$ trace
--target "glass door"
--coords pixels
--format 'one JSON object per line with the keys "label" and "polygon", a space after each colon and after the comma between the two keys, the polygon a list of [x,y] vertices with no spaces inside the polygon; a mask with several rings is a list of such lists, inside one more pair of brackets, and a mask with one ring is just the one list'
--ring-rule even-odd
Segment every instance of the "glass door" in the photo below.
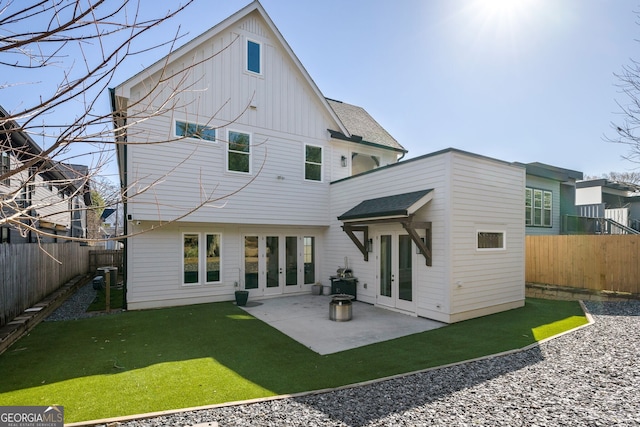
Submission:
{"label": "glass door", "polygon": [[280,252],[281,248],[281,240],[279,236],[266,236],[265,240],[266,244],[265,258],[266,266],[266,287],[264,293],[265,295],[282,294],[283,274],[282,257]]}
{"label": "glass door", "polygon": [[409,311],[415,311],[415,306],[413,299],[413,247],[412,242],[409,236],[405,234],[395,233],[383,234],[379,236],[379,248],[378,261],[379,267],[378,276],[379,280],[378,297],[378,302],[383,305]]}
{"label": "glass door", "polygon": [[305,279],[304,270],[306,266],[302,251],[304,247],[300,245],[301,237],[297,236],[290,236],[274,235],[270,236],[246,235],[244,239],[244,289],[249,290],[252,295],[275,295],[290,292],[296,292],[302,289],[302,284]]}

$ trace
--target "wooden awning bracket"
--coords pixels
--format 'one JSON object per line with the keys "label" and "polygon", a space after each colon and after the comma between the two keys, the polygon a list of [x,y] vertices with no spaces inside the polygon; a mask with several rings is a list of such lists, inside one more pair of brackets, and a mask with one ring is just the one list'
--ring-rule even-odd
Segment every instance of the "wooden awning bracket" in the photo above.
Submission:
{"label": "wooden awning bracket", "polygon": [[[401,221],[403,227],[407,232],[414,243],[421,253],[425,258],[427,266],[432,266],[432,243],[431,222],[413,222],[409,219],[408,221]],[[417,229],[425,229],[425,235],[424,240],[420,238]]]}
{"label": "wooden awning bracket", "polygon": [[[343,231],[347,234],[363,255],[364,261],[368,261],[368,254],[369,256],[368,247],[368,239],[369,241],[368,232],[368,226],[354,226],[346,224],[342,226]],[[359,232],[363,233],[363,241],[360,241],[354,233]]]}

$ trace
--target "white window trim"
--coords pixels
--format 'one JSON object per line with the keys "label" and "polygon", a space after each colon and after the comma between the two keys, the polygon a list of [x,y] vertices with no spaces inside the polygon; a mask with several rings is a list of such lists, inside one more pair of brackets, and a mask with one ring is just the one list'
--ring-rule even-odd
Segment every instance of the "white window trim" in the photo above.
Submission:
{"label": "white window trim", "polygon": [[[244,44],[245,50],[244,54],[245,61],[245,65],[244,70],[251,75],[258,76],[262,76],[264,68],[263,69],[264,44],[261,42],[252,38],[247,37]],[[260,51],[259,60],[259,64],[260,72],[256,72],[249,69],[249,42],[256,43],[259,47],[259,53]]]}
{"label": "white window trim", "polygon": [[[325,153],[324,147],[320,145],[312,144],[305,143],[303,151],[303,178],[305,182],[321,183],[324,182],[325,163],[324,159]],[[320,163],[321,168],[320,175],[320,180],[312,180],[306,178],[306,164],[308,163],[306,157],[306,146],[321,148],[321,157],[322,163]],[[318,163],[308,162],[311,164],[316,164]]]}
{"label": "white window trim", "polygon": [[[207,281],[207,270],[206,241],[207,236],[212,235],[218,235],[220,242],[220,258],[224,255],[223,242],[223,234],[220,232],[214,232],[186,231],[181,232],[181,239],[180,243],[181,249],[181,283],[182,287],[197,287],[205,285],[221,285],[223,282],[223,264],[221,259],[220,263],[220,280],[211,282]],[[185,266],[184,257],[184,240],[186,235],[198,235],[198,281],[193,283],[184,283],[184,270]]]}
{"label": "white window trim", "polygon": [[[253,134],[242,130],[232,129],[227,129],[227,142],[225,152],[225,168],[226,172],[231,173],[245,175],[251,175],[253,171],[253,157],[252,153],[253,149]],[[231,145],[230,137],[231,132],[245,134],[249,136],[249,153],[243,153],[249,155],[249,171],[247,172],[231,170],[229,168],[229,161],[230,143]]]}
{"label": "white window trim", "polygon": [[[492,229],[478,228],[475,233],[475,247],[477,252],[487,252],[506,251],[507,247],[507,235],[506,230],[502,229]],[[502,234],[503,238],[503,246],[500,248],[479,248],[479,233],[495,233]]]}
{"label": "white window trim", "polygon": [[[185,231],[181,233],[180,247],[181,267],[180,277],[181,276],[180,282],[183,287],[190,287],[199,286],[202,284],[201,275],[201,268],[202,270],[201,261],[201,254],[202,244],[201,237],[200,233],[191,231]],[[198,235],[198,281],[193,283],[185,283],[184,274],[185,276],[185,266],[184,247],[185,235]]]}
{"label": "white window trim", "polygon": [[[527,217],[525,220],[526,227],[545,228],[553,228],[553,211],[554,199],[553,201],[554,194],[552,190],[545,189],[532,187],[526,187],[526,190],[531,190],[531,215],[529,219],[531,224],[526,224]],[[541,201],[542,205],[541,210],[541,224],[535,224],[535,192],[537,191],[542,193],[542,197]],[[549,221],[550,225],[544,225],[544,219],[546,218],[545,214],[546,210],[544,206],[545,198],[545,193],[549,193],[551,197],[551,208],[549,211]],[[526,208],[526,198],[525,200],[525,210]]]}
{"label": "white window trim", "polygon": [[[175,138],[182,140],[201,141],[209,143],[218,143],[218,135],[219,129],[213,126],[199,123],[181,119],[173,119],[173,134]],[[188,125],[191,124],[198,126],[206,127],[215,130],[215,135],[214,140],[207,139],[201,138],[197,138],[189,136],[177,135],[177,122],[182,122]]]}

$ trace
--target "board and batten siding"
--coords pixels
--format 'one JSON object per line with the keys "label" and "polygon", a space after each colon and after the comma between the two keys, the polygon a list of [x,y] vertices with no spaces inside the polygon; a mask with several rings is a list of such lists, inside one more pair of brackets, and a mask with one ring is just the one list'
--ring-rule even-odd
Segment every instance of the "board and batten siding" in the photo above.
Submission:
{"label": "board and batten siding", "polygon": [[[275,38],[258,14],[252,14],[235,26],[208,40],[168,64],[169,73],[175,73],[172,84],[158,87],[152,101],[158,106],[170,96],[170,88],[188,88],[171,101],[177,107],[163,115],[154,116],[132,126],[128,131],[128,183],[133,193],[128,212],[135,220],[166,221],[184,215],[207,199],[214,199],[213,203],[189,215],[186,220],[197,222],[259,223],[272,224],[327,225],[328,183],[342,168],[333,155],[337,141],[330,141],[327,129],[338,126],[286,52],[275,42]],[[226,173],[226,142],[228,130],[250,133],[252,137],[252,174]],[[145,142],[164,141],[173,137],[175,119],[217,126],[217,142],[186,139],[169,143],[149,144]],[[323,147],[323,182],[304,181],[304,151],[305,143]],[[118,96],[131,97],[129,117],[144,116],[145,102],[136,104],[159,77],[159,73],[131,86],[130,93],[121,87]],[[263,43],[263,74],[258,76],[243,71],[246,37]],[[192,64],[194,68],[182,73],[177,72]]]}
{"label": "board and batten siding", "polygon": [[[526,178],[526,187],[534,189],[543,190],[552,192],[552,216],[551,227],[533,226],[526,226],[526,234],[531,235],[556,235],[560,234],[561,223],[560,212],[561,201],[560,196],[560,181],[548,179],[541,177],[528,175]],[[523,210],[524,208],[524,200],[523,202]]]}
{"label": "board and batten siding", "polygon": [[[450,283],[451,291],[451,318],[456,321],[524,305],[524,205],[525,169],[496,160],[454,153],[452,157],[451,218],[452,275]],[[505,232],[507,249],[479,251],[477,247],[477,231],[494,231]]]}

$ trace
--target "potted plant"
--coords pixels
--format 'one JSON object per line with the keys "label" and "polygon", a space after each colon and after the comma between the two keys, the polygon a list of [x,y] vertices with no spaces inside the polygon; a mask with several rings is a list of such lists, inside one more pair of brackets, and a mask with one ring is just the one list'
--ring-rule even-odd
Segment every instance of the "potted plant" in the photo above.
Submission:
{"label": "potted plant", "polygon": [[249,294],[249,292],[245,290],[236,290],[235,293],[235,297],[236,305],[239,306],[245,306],[247,302]]}

